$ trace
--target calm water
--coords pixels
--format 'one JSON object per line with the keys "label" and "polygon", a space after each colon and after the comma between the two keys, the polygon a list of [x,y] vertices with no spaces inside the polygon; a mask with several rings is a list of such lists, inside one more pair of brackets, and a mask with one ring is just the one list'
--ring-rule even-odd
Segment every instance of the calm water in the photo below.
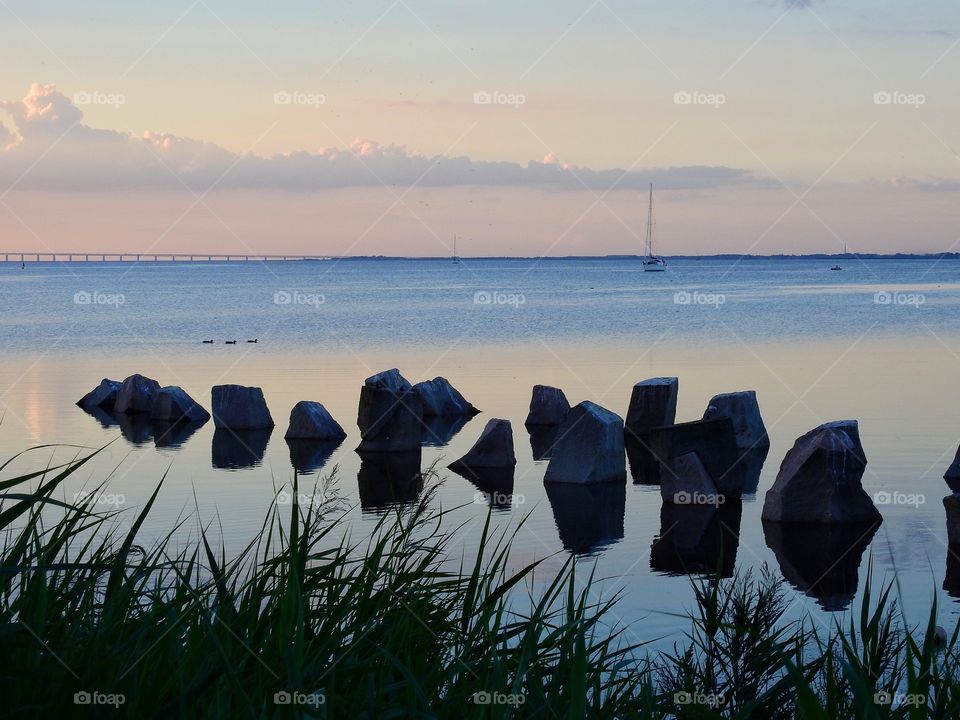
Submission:
{"label": "calm water", "polygon": [[[843,272],[829,272],[830,262],[800,260],[676,261],[665,274],[643,274],[638,261],[600,260],[394,261],[351,261],[257,265],[0,265],[0,402],[0,457],[43,442],[97,447],[119,438],[65,490],[69,496],[110,476],[109,497],[132,509],[144,501],[169,466],[169,478],[144,532],[163,533],[182,515],[191,515],[185,533],[216,517],[228,547],[239,549],[257,528],[275,493],[292,480],[294,460],[307,487],[337,465],[340,491],[352,505],[350,532],[360,538],[390,507],[391,494],[414,500],[419,488],[391,486],[391,478],[410,469],[401,462],[360,465],[355,407],[364,377],[397,366],[411,382],[445,375],[484,413],[461,427],[437,428],[450,442],[423,447],[420,466],[453,461],[469,448],[490,416],[512,420],[518,457],[512,497],[491,497],[462,477],[446,471],[436,500],[467,525],[459,538],[467,554],[491,501],[497,522],[508,525],[530,514],[516,539],[515,564],[548,556],[547,568],[558,567],[572,551],[596,563],[603,593],[626,589],[617,613],[637,639],[671,643],[688,625],[673,615],[691,603],[690,579],[675,559],[677,547],[688,561],[716,568],[721,541],[738,569],[768,565],[795,585],[792,614],[809,613],[823,623],[841,617],[863,583],[869,561],[883,578],[896,570],[909,619],[922,621],[933,597],[940,595],[942,620],[952,626],[959,607],[944,587],[947,554],[941,477],[960,441],[960,262],[845,260]],[[623,415],[634,382],[660,374],[680,377],[679,420],[698,419],[712,394],[755,388],[772,442],[756,491],[717,516],[662,507],[657,485],[629,482],[625,489],[546,491],[542,482],[546,461],[536,459],[523,423],[533,383],[562,386],[572,403],[590,399]],[[823,421],[858,418],[869,463],[864,479],[866,491],[913,494],[916,503],[882,505],[884,522],[873,537],[825,539],[765,533],[759,518],[764,494],[795,438]],[[277,425],[272,435],[247,439],[246,447],[214,436],[212,422],[176,440],[179,446],[157,448],[151,427],[89,416],[73,403],[104,376],[119,379],[135,371],[184,388],[209,408],[210,386],[228,382],[262,386]],[[322,401],[350,434],[338,448],[289,447],[283,438],[289,410],[300,399]],[[36,467],[69,452],[42,450],[16,461],[15,470]],[[679,528],[655,546],[662,530]]]}

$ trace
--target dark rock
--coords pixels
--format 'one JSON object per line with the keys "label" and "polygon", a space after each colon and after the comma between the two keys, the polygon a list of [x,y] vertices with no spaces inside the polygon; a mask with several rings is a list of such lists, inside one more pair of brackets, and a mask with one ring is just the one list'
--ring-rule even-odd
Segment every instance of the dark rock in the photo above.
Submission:
{"label": "dark rock", "polygon": [[647,439],[639,439],[629,433],[625,434],[625,446],[631,478],[634,484],[657,485],[661,482],[661,464],[652,450]]}
{"label": "dark rock", "polygon": [[148,413],[152,411],[153,404],[161,388],[157,381],[138,374],[134,374],[123,381],[118,391],[114,408],[117,413],[133,414],[138,413]]}
{"label": "dark rock", "polygon": [[462,429],[466,424],[472,420],[473,416],[460,415],[462,416],[432,416],[423,419],[421,439],[421,445],[425,447],[442,447],[447,445]]}
{"label": "dark rock", "polygon": [[241,430],[226,428],[218,428],[213,432],[212,445],[212,466],[217,469],[233,470],[254,467],[261,465],[273,430],[272,428],[263,429]]}
{"label": "dark rock", "polygon": [[733,577],[738,548],[743,503],[736,499],[717,507],[706,505],[680,505],[672,503],[662,503],[660,515],[660,532],[651,545],[650,566],[655,571],[672,575],[694,574],[717,575],[724,578]]}
{"label": "dark rock", "polygon": [[308,401],[299,401],[291,410],[288,429],[284,437],[288,439],[293,439],[342,442],[348,435],[343,429],[332,417],[323,405],[318,402]]}
{"label": "dark rock", "polygon": [[960,545],[960,494],[954,493],[943,498],[943,502],[946,513],[946,525],[948,544],[953,545]]}
{"label": "dark rock", "polygon": [[151,420],[150,425],[155,447],[174,449],[181,447],[201,428],[206,424],[207,420],[178,422],[158,421]]}
{"label": "dark rock", "polygon": [[747,452],[741,453],[737,471],[743,478],[743,492],[746,494],[755,494],[758,488],[765,461],[769,453],[769,446],[764,446]]}
{"label": "dark rock", "polygon": [[361,452],[400,452],[419,451],[423,432],[422,401],[420,396],[395,368],[367,378],[361,390],[358,413],[358,426],[361,432],[361,442],[357,450]]}
{"label": "dark rock", "polygon": [[636,438],[643,438],[655,427],[675,424],[678,393],[678,377],[657,377],[634,384],[625,422],[626,435]]}
{"label": "dark rock", "polygon": [[784,458],[775,482],[766,495],[762,513],[763,520],[793,523],[870,523],[881,519],[880,514],[860,483],[866,466],[866,459],[860,440],[857,422],[851,420],[824,424],[800,437]]}
{"label": "dark rock", "polygon": [[960,492],[960,448],[959,446],[953,461],[945,473],[943,477],[952,492]]}
{"label": "dark rock", "polygon": [[419,447],[415,451],[399,453],[360,453],[361,463],[358,475],[358,486],[361,508],[365,511],[380,511],[417,502],[424,485],[421,469],[422,456]]}
{"label": "dark rock", "polygon": [[816,600],[823,609],[830,611],[843,611],[850,605],[858,589],[858,573],[864,552],[880,524],[876,522],[833,525],[798,523],[789,524],[763,521],[762,526],[767,545],[773,550],[784,578],[800,591]]}
{"label": "dark rock", "polygon": [[714,396],[710,401],[704,419],[730,418],[733,424],[737,446],[741,451],[752,450],[769,446],[770,442],[761,416],[755,390],[721,394]]}
{"label": "dark rock", "polygon": [[286,442],[288,446],[291,464],[297,472],[307,474],[316,472],[324,466],[342,444],[342,440],[311,440],[287,438]]}
{"label": "dark rock", "polygon": [[686,505],[706,505],[717,506],[724,503],[726,498],[721,495],[696,453],[690,453],[672,459],[664,466],[660,483],[661,497],[664,502]]}
{"label": "dark rock", "polygon": [[524,425],[533,426],[546,425],[558,426],[563,422],[570,408],[569,404],[562,390],[554,387],[542,385],[535,385],[533,389],[529,412]]}
{"label": "dark rock", "polygon": [[559,426],[553,425],[527,425],[526,428],[529,434],[532,455],[532,459],[536,461],[543,460],[549,460],[553,446],[557,437]]}
{"label": "dark rock", "polygon": [[261,388],[229,384],[212,387],[212,409],[215,426],[219,428],[229,428],[235,430],[262,430],[274,427],[274,423],[265,401]]}
{"label": "dark rock", "polygon": [[464,398],[462,394],[451,385],[448,380],[442,377],[438,377],[431,380],[418,383],[412,387],[421,397],[424,417],[439,416],[443,417],[460,416],[470,416],[480,412]]}
{"label": "dark rock", "polygon": [[625,482],[626,474],[623,422],[618,415],[590,401],[584,401],[571,409],[558,431],[544,479],[545,483],[581,483],[585,484],[615,481]]}
{"label": "dark rock", "polygon": [[579,554],[594,553],[623,539],[626,495],[626,485],[620,481],[585,485],[579,484],[551,483],[544,486],[552,509],[560,540],[564,549]]}
{"label": "dark rock", "polygon": [[100,384],[81,398],[76,404],[82,408],[90,408],[95,407],[111,409],[114,408],[122,382],[106,379],[101,380]]}
{"label": "dark rock", "polygon": [[943,588],[951,598],[960,598],[960,544],[949,544],[947,548],[946,559],[946,567]]}
{"label": "dark rock", "polygon": [[718,491],[728,499],[740,497],[744,490],[743,467],[738,464],[740,454],[736,445],[736,439],[732,421],[728,418],[718,418],[677,424],[653,429],[649,435],[649,442],[653,452],[664,468],[661,473],[661,480],[674,459],[691,453],[695,453],[712,480]]}
{"label": "dark rock", "polygon": [[205,422],[210,419],[210,414],[182,389],[176,386],[168,386],[160,389],[155,398],[151,413],[151,420],[170,422]]}
{"label": "dark rock", "polygon": [[449,466],[451,469],[460,468],[513,468],[516,464],[511,423],[507,420],[493,418],[487,422],[479,438],[467,453]]}

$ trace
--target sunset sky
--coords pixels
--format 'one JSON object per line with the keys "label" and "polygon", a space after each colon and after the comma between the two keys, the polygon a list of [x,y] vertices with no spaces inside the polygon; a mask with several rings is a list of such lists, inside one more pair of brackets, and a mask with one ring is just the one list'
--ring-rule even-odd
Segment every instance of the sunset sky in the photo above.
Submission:
{"label": "sunset sky", "polygon": [[500,2],[466,4],[415,0],[313,3],[188,0],[159,3],[1,0],[0,13],[0,250],[449,255],[452,234],[463,236],[462,255],[616,254],[641,252],[648,183],[656,184],[660,249],[666,254],[840,252],[844,242],[857,252],[959,250],[959,127],[960,7],[946,0],[909,3],[819,0]]}

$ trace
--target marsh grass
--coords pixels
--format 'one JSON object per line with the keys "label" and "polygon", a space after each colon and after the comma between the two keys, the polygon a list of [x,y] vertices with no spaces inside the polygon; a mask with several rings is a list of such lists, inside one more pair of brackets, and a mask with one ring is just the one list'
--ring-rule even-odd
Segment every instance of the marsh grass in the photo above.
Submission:
{"label": "marsh grass", "polygon": [[[206,526],[198,529],[195,542],[174,541],[185,520],[146,545],[138,538],[164,480],[138,512],[99,512],[92,497],[72,503],[56,499],[58,491],[94,455],[0,482],[0,531],[4,532],[0,581],[0,690],[4,717],[215,717],[446,718],[526,717],[549,718],[954,718],[960,716],[956,629],[944,649],[935,640],[936,606],[924,628],[907,628],[887,586],[876,591],[869,576],[859,612],[827,631],[787,618],[787,589],[771,573],[744,574],[733,580],[694,580],[696,606],[688,635],[672,652],[655,655],[628,640],[610,617],[617,598],[594,600],[592,575],[582,576],[572,559],[551,575],[537,561],[515,570],[509,556],[514,533],[493,530],[488,515],[470,562],[452,563],[454,529],[428,488],[417,506],[385,515],[370,536],[356,542],[338,535],[346,512],[331,480],[322,488],[326,502],[301,504],[295,479],[289,506],[272,505],[252,542],[229,557]],[[901,693],[888,705],[877,693]]]}

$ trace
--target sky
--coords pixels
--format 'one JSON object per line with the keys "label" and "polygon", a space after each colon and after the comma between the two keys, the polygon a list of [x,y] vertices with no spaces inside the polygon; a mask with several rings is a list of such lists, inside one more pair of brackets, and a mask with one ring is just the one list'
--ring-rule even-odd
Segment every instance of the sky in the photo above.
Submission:
{"label": "sky", "polygon": [[960,99],[953,81],[960,65],[960,7],[949,1],[892,2],[853,0],[677,0],[650,2],[607,0],[458,3],[417,0],[257,3],[246,0],[35,2],[1,0],[0,10],[0,252],[210,252],[336,255],[449,255],[456,232],[460,255],[586,255],[642,252],[649,183],[656,186],[658,243],[662,254],[842,252],[938,252],[960,249],[957,203],[960,187]]}

